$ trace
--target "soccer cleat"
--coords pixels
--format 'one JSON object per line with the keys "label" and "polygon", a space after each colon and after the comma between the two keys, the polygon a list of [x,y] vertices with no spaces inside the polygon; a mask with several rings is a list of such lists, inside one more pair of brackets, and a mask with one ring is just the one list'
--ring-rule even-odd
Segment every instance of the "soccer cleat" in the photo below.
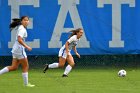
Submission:
{"label": "soccer cleat", "polygon": [[68,77],[68,75],[63,74],[62,77]]}
{"label": "soccer cleat", "polygon": [[43,73],[45,73],[48,68],[48,64],[45,64],[45,66],[43,70]]}
{"label": "soccer cleat", "polygon": [[33,87],[36,86],[29,83],[28,84],[24,86],[29,87]]}

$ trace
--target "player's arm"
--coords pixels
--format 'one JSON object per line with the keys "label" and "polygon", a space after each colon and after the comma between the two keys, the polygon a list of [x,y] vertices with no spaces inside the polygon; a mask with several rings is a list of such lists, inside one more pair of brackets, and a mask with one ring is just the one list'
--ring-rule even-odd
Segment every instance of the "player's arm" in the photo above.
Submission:
{"label": "player's arm", "polygon": [[80,56],[78,52],[77,51],[76,46],[74,46],[73,49],[78,58],[80,58]]}
{"label": "player's arm", "polygon": [[18,36],[18,42],[22,45],[28,50],[31,51],[33,49],[26,44],[26,42],[25,44],[21,36]]}
{"label": "player's arm", "polygon": [[69,53],[69,42],[67,41],[65,45],[67,56]]}
{"label": "player's arm", "polygon": [[75,38],[72,36],[73,37],[69,38],[65,44],[66,52],[68,56],[69,54],[69,44],[73,41],[74,41]]}

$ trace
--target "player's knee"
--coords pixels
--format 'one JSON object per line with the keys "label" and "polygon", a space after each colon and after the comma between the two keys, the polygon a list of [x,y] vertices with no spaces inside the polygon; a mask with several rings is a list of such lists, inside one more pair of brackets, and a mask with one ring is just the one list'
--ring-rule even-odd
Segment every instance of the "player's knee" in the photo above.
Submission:
{"label": "player's knee", "polygon": [[59,68],[64,68],[64,65],[60,64],[59,63]]}
{"label": "player's knee", "polygon": [[15,68],[14,66],[14,70],[17,70],[18,69],[17,65]]}
{"label": "player's knee", "polygon": [[70,64],[71,67],[74,67],[75,65],[75,63]]}
{"label": "player's knee", "polygon": [[29,67],[27,65],[26,67],[22,67],[22,71],[24,72],[28,72]]}
{"label": "player's knee", "polygon": [[18,67],[16,66],[11,66],[9,69],[9,71],[14,71],[18,69]]}

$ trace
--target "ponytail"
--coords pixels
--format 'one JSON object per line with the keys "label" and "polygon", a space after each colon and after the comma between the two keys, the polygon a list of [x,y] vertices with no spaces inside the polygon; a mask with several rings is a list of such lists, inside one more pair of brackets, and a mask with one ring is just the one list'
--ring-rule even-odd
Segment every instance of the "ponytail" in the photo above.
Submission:
{"label": "ponytail", "polygon": [[72,32],[69,37],[70,39],[73,35],[77,35],[77,34],[80,30],[84,30],[81,28],[79,28],[77,29],[69,31]]}
{"label": "ponytail", "polygon": [[12,22],[9,26],[11,32],[12,30],[12,29],[21,24],[21,19],[15,18],[13,20],[12,18]]}

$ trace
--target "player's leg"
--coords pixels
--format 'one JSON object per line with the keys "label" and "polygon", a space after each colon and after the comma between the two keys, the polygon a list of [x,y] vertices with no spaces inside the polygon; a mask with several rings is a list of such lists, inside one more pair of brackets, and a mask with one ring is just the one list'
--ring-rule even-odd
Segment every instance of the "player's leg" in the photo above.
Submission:
{"label": "player's leg", "polygon": [[13,71],[17,69],[20,63],[19,62],[16,58],[13,58],[12,63],[12,65],[10,66],[8,66],[4,68],[1,70],[0,71],[0,75],[10,71]]}
{"label": "player's leg", "polygon": [[72,56],[73,55],[69,55],[67,58],[68,65],[66,67],[63,75],[61,76],[63,77],[67,77],[67,76],[72,69],[73,66],[74,68],[75,62],[74,64],[74,60]]}
{"label": "player's leg", "polygon": [[27,56],[25,51],[23,51],[23,55],[19,57],[19,60],[21,64],[22,68],[22,75],[24,83],[25,86],[30,87],[34,87],[36,85],[31,85],[28,81],[28,72],[29,66]]}
{"label": "player's leg", "polygon": [[21,64],[22,68],[22,72],[24,73],[28,72],[29,67],[28,60],[27,58],[24,58],[19,60]]}
{"label": "player's leg", "polygon": [[17,70],[20,63],[19,60],[18,61],[15,57],[14,59],[13,57],[12,64],[11,66],[8,66],[9,71],[12,71]]}
{"label": "player's leg", "polygon": [[59,67],[62,68],[63,68],[66,62],[66,59],[62,57],[59,57]]}
{"label": "player's leg", "polygon": [[59,68],[60,66],[60,68],[64,67],[66,60],[65,58],[61,57],[59,57],[59,63],[56,62],[51,64],[45,64],[45,66],[43,72],[45,73],[48,68]]}
{"label": "player's leg", "polygon": [[27,57],[19,60],[22,66],[22,76],[24,81],[24,85],[28,87],[34,87],[36,85],[31,85],[28,81],[28,72],[29,66]]}
{"label": "player's leg", "polygon": [[63,68],[66,61],[66,59],[62,57],[59,57],[59,63],[53,63],[48,65],[48,68],[59,68],[57,67]]}
{"label": "player's leg", "polygon": [[22,66],[22,75],[24,82],[25,85],[29,84],[28,83],[28,71],[29,65],[28,67],[28,62],[27,58],[22,58],[24,59],[20,59],[20,62]]}
{"label": "player's leg", "polygon": [[59,58],[59,62],[55,62],[51,64],[45,64],[45,66],[43,70],[44,74],[48,68],[54,68],[63,67],[66,61],[66,57],[67,55],[65,49],[61,48],[59,52],[59,56],[58,54]]}
{"label": "player's leg", "polygon": [[70,54],[67,58],[67,60],[68,64],[72,67],[74,67],[75,63],[74,62],[73,56],[71,55]]}

